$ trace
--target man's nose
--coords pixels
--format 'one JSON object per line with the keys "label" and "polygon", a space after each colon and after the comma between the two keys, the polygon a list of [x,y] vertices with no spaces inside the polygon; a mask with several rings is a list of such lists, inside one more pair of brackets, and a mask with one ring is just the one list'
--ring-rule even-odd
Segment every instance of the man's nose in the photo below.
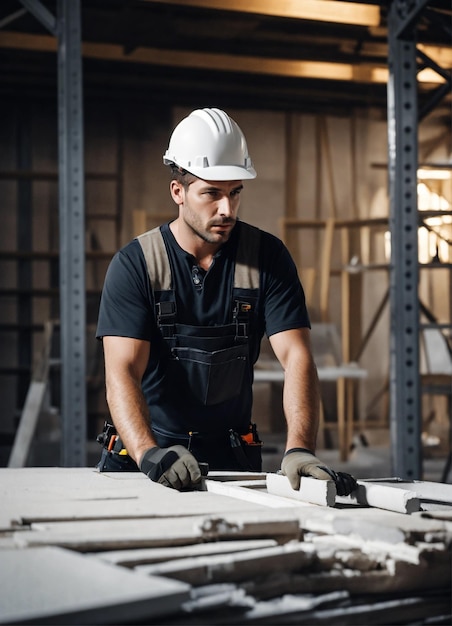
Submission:
{"label": "man's nose", "polygon": [[220,215],[227,216],[231,216],[233,212],[231,200],[228,196],[225,196],[221,198],[221,199],[218,206],[218,212]]}

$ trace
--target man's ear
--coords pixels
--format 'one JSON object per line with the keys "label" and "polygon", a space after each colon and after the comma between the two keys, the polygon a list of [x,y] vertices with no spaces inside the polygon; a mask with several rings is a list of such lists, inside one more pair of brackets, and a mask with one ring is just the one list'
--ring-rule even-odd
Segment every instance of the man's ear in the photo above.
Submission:
{"label": "man's ear", "polygon": [[171,180],[170,185],[170,191],[173,201],[179,206],[184,202],[185,190],[182,184],[175,180]]}

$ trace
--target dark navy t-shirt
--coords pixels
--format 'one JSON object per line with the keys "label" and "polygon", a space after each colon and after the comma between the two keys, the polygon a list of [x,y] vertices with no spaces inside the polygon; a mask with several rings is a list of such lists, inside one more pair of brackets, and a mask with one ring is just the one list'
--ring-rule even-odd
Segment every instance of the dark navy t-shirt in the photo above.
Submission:
{"label": "dark navy t-shirt", "polygon": [[[96,337],[121,336],[145,340],[151,342],[151,357],[142,382],[143,391],[149,407],[153,431],[158,435],[184,437],[191,430],[209,433],[227,432],[230,427],[245,433],[250,420],[252,401],[252,371],[244,382],[239,395],[233,400],[212,406],[191,406],[173,390],[171,394],[165,393],[165,371],[163,339],[156,323],[153,294],[142,250],[138,241],[134,239],[114,256],[107,271],[101,301]],[[236,252],[241,223],[237,222],[228,241],[215,256],[207,273],[197,266],[195,258],[179,247],[167,223],[161,229],[169,257],[176,297],[177,323],[195,326],[219,326],[232,323],[232,293]],[[260,343],[264,334],[270,336],[282,331],[310,326],[304,295],[293,260],[282,242],[271,234],[261,231],[259,262],[260,281],[259,296],[252,323],[250,341],[251,369],[258,356]]]}

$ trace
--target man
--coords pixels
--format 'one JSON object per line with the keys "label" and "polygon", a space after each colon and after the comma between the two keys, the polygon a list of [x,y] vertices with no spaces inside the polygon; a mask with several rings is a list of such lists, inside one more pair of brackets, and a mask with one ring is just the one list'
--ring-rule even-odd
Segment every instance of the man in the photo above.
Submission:
{"label": "man", "polygon": [[287,426],[287,443],[281,469],[296,490],[302,475],[335,480],[340,494],[348,494],[356,486],[353,477],[327,469],[314,455],[318,423],[319,401],[317,374],[310,347],[310,325],[303,292],[294,263],[280,239],[237,220],[243,180],[256,178],[244,135],[236,122],[220,109],[195,110],[174,129],[163,162],[171,168],[170,193],[180,212],[176,219],[135,239],[116,254],[107,272],[100,308],[97,336],[103,340],[107,399],[113,422],[104,433],[105,446],[99,468],[106,471],[139,469],[153,480],[176,489],[192,488],[201,478],[201,462],[216,470],[261,470],[261,445],[255,425],[251,424],[253,366],[258,358],[261,338],[265,332],[285,373],[283,405]]}

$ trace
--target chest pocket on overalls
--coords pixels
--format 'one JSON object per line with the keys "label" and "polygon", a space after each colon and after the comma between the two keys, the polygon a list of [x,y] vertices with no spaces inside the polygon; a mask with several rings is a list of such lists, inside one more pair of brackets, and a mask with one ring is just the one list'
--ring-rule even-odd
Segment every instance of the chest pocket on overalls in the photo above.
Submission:
{"label": "chest pocket on overalls", "polygon": [[207,406],[222,403],[237,397],[240,393],[243,383],[250,378],[249,350],[248,341],[249,328],[248,317],[253,307],[251,303],[237,300],[234,304],[233,322],[229,325],[204,327],[171,323],[175,316],[175,306],[173,302],[162,302],[157,304],[157,321],[169,350],[166,378],[167,384],[172,393],[180,393],[196,402]]}

